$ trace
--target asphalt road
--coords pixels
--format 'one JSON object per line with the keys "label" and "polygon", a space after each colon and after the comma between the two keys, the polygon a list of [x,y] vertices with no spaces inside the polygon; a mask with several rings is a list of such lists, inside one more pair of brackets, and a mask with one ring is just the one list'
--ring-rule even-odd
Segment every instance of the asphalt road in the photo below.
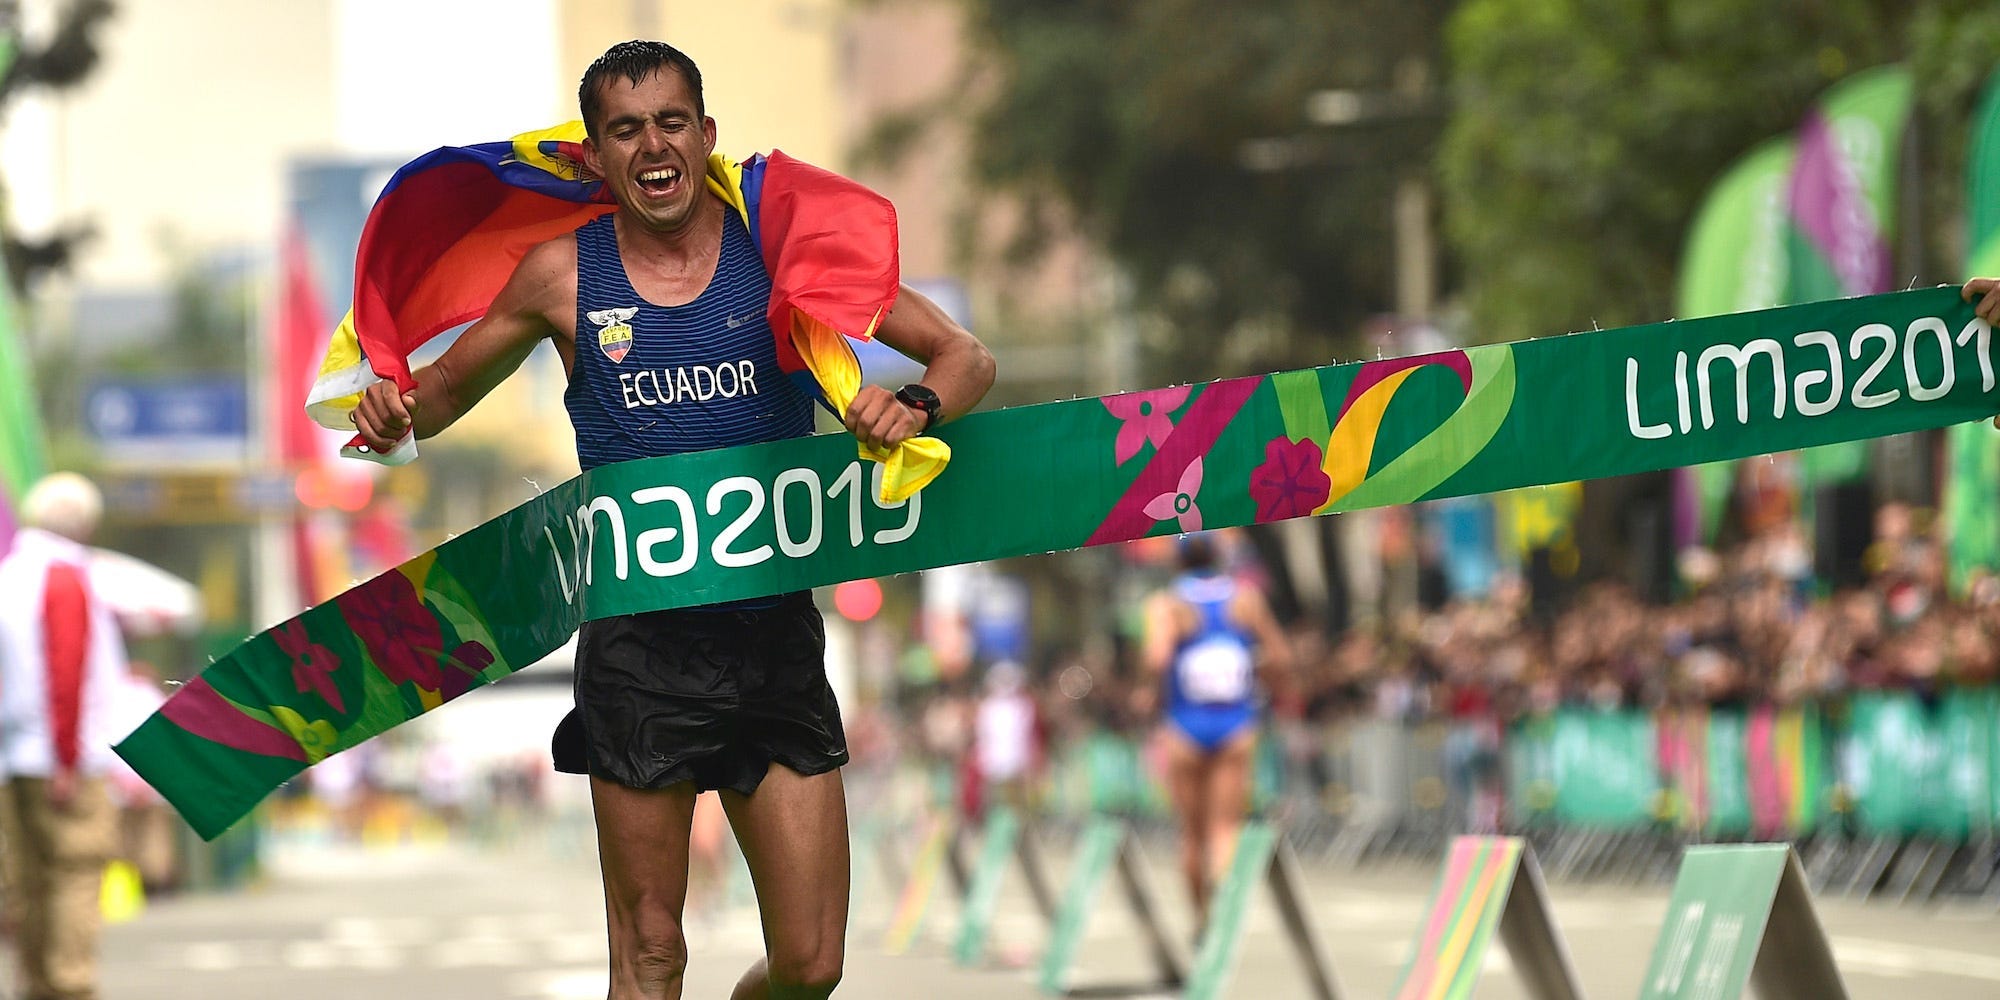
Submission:
{"label": "asphalt road", "polygon": [[[453,843],[385,848],[274,845],[264,879],[245,891],[155,901],[139,919],[107,930],[103,960],[104,1000],[588,1000],[605,996],[603,918],[592,852],[573,832],[501,850]],[[2000,997],[2000,916],[1952,905],[1930,908],[1830,902],[1820,907],[1852,996],[1937,1000]],[[964,971],[947,962],[945,942],[956,921],[950,905],[940,906],[909,954],[891,957],[881,947],[893,900],[877,870],[859,871],[845,998],[1027,998],[1037,995],[1024,965],[1038,954],[1045,932],[1017,880],[1003,891],[991,967]],[[1354,871],[1310,864],[1306,877],[1312,913],[1347,997],[1385,997],[1393,984],[1436,874],[1427,866],[1403,865]],[[1665,908],[1665,890],[1561,883],[1552,886],[1557,918],[1591,996],[1633,997]],[[739,899],[690,916],[690,998],[720,998],[761,947],[754,911]],[[1274,913],[1262,904],[1254,912],[1230,996],[1265,999],[1303,995]],[[1080,984],[1131,981],[1145,970],[1129,918],[1108,894],[1090,924],[1075,977]],[[1525,996],[1496,946],[1480,994],[1484,999]],[[1162,870],[1155,884],[1170,904],[1180,899]],[[1184,941],[1188,928],[1177,920],[1171,932]]]}

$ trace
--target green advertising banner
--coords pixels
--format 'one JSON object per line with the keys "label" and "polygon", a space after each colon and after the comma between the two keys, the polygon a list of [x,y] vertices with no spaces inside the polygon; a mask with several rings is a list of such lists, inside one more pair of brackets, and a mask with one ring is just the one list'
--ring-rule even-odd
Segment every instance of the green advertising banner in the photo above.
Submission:
{"label": "green advertising banner", "polygon": [[1954,690],[1938,705],[1935,722],[1937,734],[1936,777],[1925,783],[1932,797],[1918,826],[1923,832],[1961,839],[1972,833],[1991,830],[1995,821],[1995,767],[1996,719],[2000,719],[2000,692],[1987,688],[1975,690]]}
{"label": "green advertising banner", "polygon": [[1276,832],[1266,823],[1250,823],[1242,829],[1229,867],[1217,885],[1210,912],[1210,922],[1205,928],[1190,974],[1185,996],[1186,1000],[1214,1000],[1221,997],[1234,970],[1242,939],[1243,925],[1254,890],[1269,867],[1276,844]]}
{"label": "green advertising banner", "polygon": [[1856,695],[1851,703],[1845,751],[1845,778],[1854,795],[1858,822],[1869,832],[1890,835],[1925,834],[1954,838],[1993,828],[1996,821],[1996,783],[2000,781],[2000,759],[1996,759],[1996,722],[2000,722],[2000,694],[1990,688],[1953,690],[1929,705],[1907,693],[1867,693]]}
{"label": "green advertising banner", "polygon": [[1397,1000],[1464,1000],[1472,995],[1483,967],[1486,950],[1505,910],[1525,843],[1517,838],[1459,837],[1452,844],[1437,886],[1425,910],[1411,956],[1391,994]]}
{"label": "green advertising banner", "polygon": [[1788,137],[1765,142],[1731,166],[1715,184],[1691,226],[1681,260],[1676,310],[1685,319],[1770,308],[1787,303],[1789,292],[1789,260],[1787,252],[1788,188],[1797,153],[1797,142]]}
{"label": "green advertising banner", "polygon": [[1742,710],[1719,709],[1709,713],[1707,719],[1705,749],[1706,774],[1703,784],[1707,797],[1705,831],[1712,835],[1742,834],[1751,828],[1751,813],[1745,749],[1747,744],[1747,721]]}
{"label": "green advertising banner", "polygon": [[1967,225],[1968,265],[1966,277],[2000,275],[2000,72],[1996,72],[1989,80],[1980,104],[1974,116],[1967,168]]}
{"label": "green advertising banner", "polygon": [[1781,775],[1786,795],[1786,828],[1791,837],[1801,837],[1811,834],[1831,808],[1832,786],[1829,776],[1825,723],[1819,705],[1788,707],[1779,716],[1776,739]]}
{"label": "green advertising banner", "polygon": [[[1970,584],[1975,571],[2000,572],[2000,503],[1994,498],[2000,491],[2000,430],[1975,421],[1948,429],[1947,482],[1942,514],[1951,585],[1961,595]],[[1967,277],[2000,275],[2000,72],[1990,79],[1974,119],[1967,166]]]}
{"label": "green advertising banner", "polygon": [[[1790,177],[1797,154],[1796,141],[1789,137],[1768,141],[1737,161],[1717,180],[1691,226],[1681,258],[1675,311],[1681,318],[1697,318],[1779,306],[1789,301],[1788,208]],[[1705,542],[1714,537],[1733,482],[1734,462],[1704,464],[1691,470],[1697,485],[1698,537]]]}
{"label": "green advertising banner", "polygon": [[[0,275],[0,554],[6,551],[16,526],[15,509],[32,483],[48,471],[41,416],[33,386],[32,360],[17,322],[17,312],[10,279]],[[19,37],[12,31],[0,32],[0,77],[6,76],[18,55]],[[0,203],[0,218],[6,218],[6,206]]]}
{"label": "green advertising banner", "polygon": [[2000,489],[2000,431],[1987,422],[1973,421],[1946,429],[1947,474],[1941,516],[1951,590],[1963,597],[1978,574],[1993,575],[2000,572],[2000,502],[1995,501]]}
{"label": "green advertising banner", "polygon": [[1907,66],[1880,66],[1851,75],[1827,91],[1800,125],[1790,191],[1792,228],[1790,275],[1794,302],[1880,292],[1894,285],[1889,245],[1895,232],[1896,184],[1903,133],[1912,104],[1915,82]]}
{"label": "green advertising banner", "polygon": [[1058,909],[1054,928],[1038,974],[1039,990],[1046,995],[1063,995],[1099,891],[1126,834],[1123,824],[1108,818],[1096,817],[1086,826],[1078,846]]}
{"label": "green advertising banner", "polygon": [[16,304],[4,278],[0,278],[0,551],[4,551],[7,537],[11,534],[11,512],[30,486],[49,471],[41,417],[34,390],[32,360],[18,326]]}
{"label": "green advertising banner", "polygon": [[957,832],[955,825],[949,818],[938,818],[933,821],[916,854],[884,938],[884,950],[891,954],[900,954],[908,950],[921,931],[939,880],[949,864]]}
{"label": "green advertising banner", "polygon": [[1553,715],[1538,715],[1526,718],[1509,727],[1503,749],[1507,806],[1513,823],[1522,827],[1542,826],[1552,821],[1557,795],[1554,759],[1554,741],[1555,721]]}
{"label": "green advertising banner", "polygon": [[1799,867],[1789,845],[1780,843],[1691,847],[1686,852],[1641,987],[1640,1000],[1711,1000],[1740,997],[1754,984],[1756,996],[1770,1000],[1834,1000],[1846,996]]}
{"label": "green advertising banner", "polygon": [[972,966],[984,960],[992,922],[1005,874],[1021,833],[1021,824],[1015,813],[1006,807],[992,809],[983,827],[981,848],[968,888],[959,930],[954,946],[954,959],[960,966]]}
{"label": "green advertising banner", "polygon": [[1556,714],[1551,750],[1556,817],[1564,823],[1581,826],[1626,828],[1650,821],[1661,783],[1654,724],[1649,716],[1633,711],[1564,710]]}
{"label": "green advertising banner", "polygon": [[976,414],[940,430],[956,457],[942,478],[902,504],[881,503],[873,469],[841,434],[622,463],[596,469],[246,642],[186,685],[117,749],[205,837],[213,837],[306,767],[542,658],[587,619],[741,599],[966,562],[1709,462],[1961,423],[2000,412],[1991,329],[1948,287],[1306,370]]}
{"label": "green advertising banner", "polygon": [[[1854,74],[1828,90],[1800,124],[1790,189],[1791,228],[1788,271],[1793,302],[1884,292],[1895,286],[1890,248],[1895,231],[1896,183],[1903,133],[1912,103],[1913,77],[1905,66],[1881,66]],[[1860,476],[1867,457],[1864,444],[1843,441],[1802,456],[1801,473],[1807,485],[1850,480]]]}

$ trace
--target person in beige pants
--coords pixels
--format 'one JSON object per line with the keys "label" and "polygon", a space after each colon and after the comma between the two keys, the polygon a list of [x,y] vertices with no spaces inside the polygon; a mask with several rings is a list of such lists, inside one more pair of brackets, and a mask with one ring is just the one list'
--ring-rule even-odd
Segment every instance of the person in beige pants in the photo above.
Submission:
{"label": "person in beige pants", "polygon": [[22,503],[22,526],[0,564],[0,770],[0,872],[6,879],[6,916],[14,931],[20,968],[18,983],[27,1000],[97,1000],[96,955],[102,870],[117,848],[117,816],[105,776],[110,764],[110,701],[127,665],[123,641],[111,613],[91,592],[85,541],[95,528],[102,506],[96,489],[80,477],[59,473],[35,484]]}

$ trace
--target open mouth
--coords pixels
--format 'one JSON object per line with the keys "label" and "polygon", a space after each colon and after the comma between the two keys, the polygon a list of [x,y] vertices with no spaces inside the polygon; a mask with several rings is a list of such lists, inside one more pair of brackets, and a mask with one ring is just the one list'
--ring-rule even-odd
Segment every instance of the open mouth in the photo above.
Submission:
{"label": "open mouth", "polygon": [[639,174],[637,179],[638,185],[642,192],[651,197],[663,197],[675,192],[683,175],[678,168],[667,167],[645,171]]}

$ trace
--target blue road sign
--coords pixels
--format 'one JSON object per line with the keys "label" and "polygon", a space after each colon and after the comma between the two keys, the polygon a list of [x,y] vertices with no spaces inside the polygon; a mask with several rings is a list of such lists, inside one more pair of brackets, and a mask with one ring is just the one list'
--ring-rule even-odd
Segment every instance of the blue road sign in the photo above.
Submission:
{"label": "blue road sign", "polygon": [[249,455],[249,399],[244,381],[230,377],[185,377],[172,379],[105,379],[91,383],[86,394],[84,423],[108,459],[144,463],[171,463],[191,460],[240,461]]}

